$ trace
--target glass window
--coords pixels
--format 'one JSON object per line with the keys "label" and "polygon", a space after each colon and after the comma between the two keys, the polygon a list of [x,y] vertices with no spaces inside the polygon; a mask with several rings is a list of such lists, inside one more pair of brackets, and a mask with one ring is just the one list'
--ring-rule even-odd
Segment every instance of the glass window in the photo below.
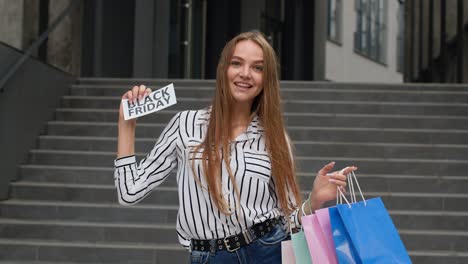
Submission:
{"label": "glass window", "polygon": [[355,50],[359,53],[371,58],[382,63],[386,63],[386,16],[387,4],[386,0],[355,0],[356,18],[356,31],[354,35]]}
{"label": "glass window", "polygon": [[340,0],[328,0],[328,26],[327,31],[328,39],[336,42],[341,43],[341,19],[342,1]]}

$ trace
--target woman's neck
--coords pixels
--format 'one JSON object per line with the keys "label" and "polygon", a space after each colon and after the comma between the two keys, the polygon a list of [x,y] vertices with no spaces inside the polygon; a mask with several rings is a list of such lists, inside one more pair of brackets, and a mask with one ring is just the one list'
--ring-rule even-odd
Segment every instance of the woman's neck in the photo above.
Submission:
{"label": "woman's neck", "polygon": [[246,126],[250,123],[251,119],[251,112],[250,106],[246,105],[241,106],[241,105],[236,104],[232,110],[231,113],[231,119],[233,127],[238,126]]}

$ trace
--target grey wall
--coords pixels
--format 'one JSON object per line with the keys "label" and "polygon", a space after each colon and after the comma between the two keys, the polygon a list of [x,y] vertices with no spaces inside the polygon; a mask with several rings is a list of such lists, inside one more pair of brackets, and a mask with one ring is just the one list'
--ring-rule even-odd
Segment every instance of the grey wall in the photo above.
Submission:
{"label": "grey wall", "polygon": [[[30,149],[34,147],[37,136],[43,131],[45,122],[53,118],[54,111],[59,105],[60,97],[69,91],[70,86],[75,78],[69,74],[33,59],[29,59],[9,81],[6,85],[4,93],[0,93],[0,172],[0,199],[7,199],[9,182],[18,178],[18,165],[27,161],[27,154]],[[7,70],[22,54],[17,50],[0,42],[0,78],[2,78]]]}
{"label": "grey wall", "polygon": [[23,27],[23,20],[22,22],[23,15],[23,11],[24,1],[22,0],[13,1],[9,0],[0,0],[0,41],[3,41],[16,48],[21,49],[23,45],[22,41]]}

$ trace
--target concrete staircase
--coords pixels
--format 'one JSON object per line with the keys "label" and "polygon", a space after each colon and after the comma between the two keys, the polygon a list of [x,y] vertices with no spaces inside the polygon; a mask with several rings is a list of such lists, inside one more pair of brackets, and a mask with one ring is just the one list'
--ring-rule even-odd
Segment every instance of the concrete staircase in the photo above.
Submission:
{"label": "concrete staircase", "polygon": [[[142,118],[138,124],[136,148],[139,159],[150,150],[164,125],[177,111],[202,108],[209,105],[214,85],[214,81],[180,80],[83,79],[71,87],[69,96],[63,98],[61,108],[56,109],[56,118],[46,124],[46,133],[38,137],[37,149],[31,149],[29,163],[19,166],[21,179],[11,184],[11,199],[0,203],[0,263],[188,263],[188,254],[177,242],[175,227],[177,204],[175,177],[171,177],[141,203],[132,207],[122,207],[118,205],[113,182],[113,161],[115,157],[117,108],[121,94],[134,84],[145,84],[155,89],[171,82],[175,84],[178,104],[164,111]],[[468,263],[468,127],[468,86],[426,85],[392,85],[283,82],[282,87],[289,133],[295,144],[300,167],[299,180],[304,191],[310,189],[315,172],[324,164],[336,160],[338,168],[352,163],[359,166],[358,177],[367,197],[382,196],[414,263]]]}

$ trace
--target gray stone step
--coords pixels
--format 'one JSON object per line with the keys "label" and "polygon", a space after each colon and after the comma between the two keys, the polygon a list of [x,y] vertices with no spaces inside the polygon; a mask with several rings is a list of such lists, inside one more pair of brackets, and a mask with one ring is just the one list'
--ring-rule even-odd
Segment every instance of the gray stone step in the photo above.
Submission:
{"label": "gray stone step", "polygon": [[468,252],[468,232],[462,231],[450,231],[428,230],[401,230],[400,233],[401,238],[407,248],[418,248],[422,250],[440,250],[445,251]]}
{"label": "gray stone step", "polygon": [[396,227],[403,229],[414,230],[428,229],[435,230],[467,230],[468,226],[468,222],[465,220],[468,216],[468,212],[452,211],[442,211],[420,210],[388,210]]}
{"label": "gray stone step", "polygon": [[[451,145],[419,144],[375,143],[370,142],[366,143],[333,142],[307,141],[294,141],[295,154],[299,156],[311,156],[315,155],[324,156],[334,156],[338,157],[347,156],[388,158],[411,158],[434,159],[455,159],[468,156],[468,145]],[[39,137],[37,146],[41,149],[63,150],[102,151],[116,151],[117,145],[117,137],[91,137],[69,136],[56,136],[44,135]],[[140,152],[149,152],[157,141],[157,138],[137,138],[135,141],[135,149]]]}
{"label": "gray stone step", "polygon": [[[414,127],[421,123],[429,128],[435,128],[446,122],[446,126],[440,128],[462,128],[466,126],[457,123],[463,123],[468,112],[459,113],[464,117],[454,115],[450,116],[444,113],[446,115],[432,115],[426,114],[427,116],[406,113],[402,115],[390,113],[383,116],[384,113],[374,112],[365,112],[368,113],[373,113],[373,115],[362,115],[362,113],[353,113],[353,111],[339,113],[331,111],[329,112],[319,112],[311,110],[307,108],[302,108],[302,111],[295,111],[285,112],[284,117],[288,125],[295,125],[312,124],[316,123],[321,124],[319,121],[325,119],[330,119],[327,123],[339,123],[340,126],[351,126],[348,124],[357,124],[351,122],[351,120],[363,126],[366,124],[361,120],[365,120],[370,124],[381,122],[382,125],[389,125],[388,123],[395,118],[404,119],[400,123],[390,124],[390,127],[400,125],[413,120],[419,120],[407,127]],[[58,108],[55,114],[57,121],[71,121],[94,122],[117,122],[118,116],[118,109],[112,109],[78,108]],[[164,110],[140,118],[138,123],[156,123],[165,124],[177,113],[182,110],[171,106],[170,110]],[[348,116],[350,121],[346,121]]]}
{"label": "gray stone step", "polygon": [[[372,158],[348,157],[301,156],[296,156],[296,159],[302,171],[307,172],[315,172],[331,161],[337,161],[336,167],[339,168],[347,166],[355,165],[359,167],[363,173],[374,173],[379,174],[383,173],[394,174],[439,175],[458,176],[460,172],[468,171],[468,161],[464,160],[426,159]],[[113,166],[113,162],[115,158],[115,152],[111,152],[54,150],[37,149],[30,151],[29,160],[31,164],[54,165],[60,164],[70,166],[78,166],[82,165],[90,167],[95,166],[99,167],[104,165]],[[142,153],[137,153],[137,158],[142,158],[147,155]]]}
{"label": "gray stone step", "polygon": [[[458,103],[424,103],[402,102],[364,102],[342,101],[306,100],[290,100],[284,103],[284,109],[286,116],[288,112],[323,113],[335,113],[358,114],[366,114],[370,113],[375,114],[410,115],[417,115],[421,116],[425,115],[448,116],[465,116],[468,111],[468,104]],[[101,119],[108,118],[112,122],[113,113],[119,110],[114,108],[100,109],[90,108],[78,108],[61,108],[57,109],[57,118],[66,118],[68,117],[84,119],[85,109],[89,111],[93,111],[92,118],[100,117]],[[186,110],[188,108],[183,108],[184,104],[178,104],[169,108],[178,111]],[[206,105],[206,99],[201,103],[187,106],[193,108],[202,107]],[[78,115],[80,112],[82,115]]]}
{"label": "gray stone step", "polygon": [[430,264],[438,264],[442,263],[447,264],[459,264],[468,263],[468,253],[464,252],[450,251],[452,250],[446,251],[436,250],[438,251],[410,251],[409,254],[413,263]]}
{"label": "gray stone step", "polygon": [[0,259],[5,260],[24,261],[24,263],[35,263],[31,261],[38,261],[48,263],[97,263],[110,263],[143,264],[164,264],[169,259],[175,263],[185,263],[189,262],[189,252],[180,246],[175,245],[144,244],[89,242],[76,242],[49,240],[27,239],[8,239],[2,238],[0,241]]}
{"label": "gray stone step", "polygon": [[[450,102],[459,103],[468,103],[468,92],[464,91],[419,91],[408,89],[398,89],[378,90],[357,88],[355,89],[317,88],[288,88],[281,91],[283,101],[292,100],[307,100],[344,101],[354,101],[359,102],[363,101],[400,102],[417,102],[446,103]],[[71,93],[74,96],[111,96],[120,97],[130,89],[126,86],[82,85],[73,85]],[[181,87],[175,86],[175,93],[178,98],[211,98],[214,93],[214,88],[203,86],[195,88],[189,87]]]}
{"label": "gray stone step", "polygon": [[[173,243],[177,240],[176,236],[175,227],[165,227],[160,225],[126,224],[115,224],[89,223],[66,221],[41,221],[10,219],[0,219],[0,234],[3,239],[31,239],[44,240],[52,238],[57,241],[80,242],[93,243],[91,242],[144,243],[154,244],[165,243]],[[399,232],[402,239],[408,249],[418,248],[421,250],[450,250],[464,252],[468,251],[468,232],[456,231],[416,230],[400,230]]]}
{"label": "gray stone step", "polygon": [[[427,115],[446,116],[465,116],[468,112],[468,104],[460,103],[426,103],[404,102],[371,102],[339,101],[309,100],[304,99],[300,100],[284,100],[283,105],[285,113],[291,112],[322,113],[370,114],[418,115],[421,116]],[[107,111],[112,110],[117,111],[120,97],[114,97],[110,98],[106,97],[86,96],[68,96],[62,102],[63,107],[57,110],[62,112],[67,111],[80,110],[92,108],[88,111],[105,110]],[[180,111],[190,109],[200,109],[211,104],[211,99],[202,99],[199,102],[189,98],[178,98],[178,103],[170,108],[176,111]],[[84,103],[83,101],[89,99],[89,102]]]}
{"label": "gray stone step", "polygon": [[[389,84],[391,85],[381,84],[374,85],[351,83],[347,84],[343,83],[324,83],[306,82],[303,84],[297,85],[287,82],[283,82],[280,91],[283,96],[299,92],[304,92],[315,93],[318,91],[339,92],[350,92],[357,93],[366,91],[370,93],[417,93],[422,94],[426,93],[451,94],[466,94],[468,91],[468,86],[446,85],[437,86],[429,84],[425,84],[415,85],[410,83],[404,84]],[[102,83],[90,84],[78,83],[72,85],[71,95],[110,95],[117,96],[121,95],[133,87],[133,84],[115,83],[117,84]],[[210,96],[214,95],[215,83],[207,83],[200,85],[194,85],[194,83],[184,83],[172,82],[177,92],[183,94],[191,90],[200,92]],[[161,88],[171,82],[162,82],[154,83],[145,85],[154,90]]]}
{"label": "gray stone step", "polygon": [[[366,114],[308,113],[289,112],[284,115],[285,121],[288,126],[300,126],[306,124],[313,126],[342,127],[356,127],[357,124],[362,127],[375,128],[392,128],[447,129],[468,129],[468,118],[459,116],[400,115]],[[78,112],[80,118],[69,118],[64,120],[71,121],[91,121],[116,122],[118,115],[116,109],[112,112],[92,109],[87,112],[83,111]],[[146,117],[139,123],[165,124],[178,112],[172,110],[169,112],[152,114]],[[199,109],[196,107],[188,107],[187,109]],[[86,119],[83,115],[91,117]],[[80,111],[86,108],[79,108]]]}
{"label": "gray stone step", "polygon": [[178,244],[177,234],[175,231],[175,223],[170,225],[158,224],[138,224],[116,223],[105,223],[74,221],[62,221],[54,220],[50,221],[33,219],[31,220],[25,220],[2,218],[0,221],[0,237],[12,239],[52,239],[60,241],[83,242],[108,242],[127,243]]}
{"label": "gray stone step", "polygon": [[80,221],[84,222],[115,223],[157,224],[175,225],[176,221],[178,205],[144,205],[140,204],[127,207],[122,206],[116,203],[90,203],[68,202],[55,201],[23,200],[11,199],[9,200],[0,202],[0,215],[2,218],[21,219],[26,220],[30,219],[41,220]]}
{"label": "gray stone step", "polygon": [[[166,247],[166,249],[158,249],[152,245],[143,245],[139,246],[129,245],[95,243],[85,243],[61,242],[42,240],[18,240],[0,239],[0,254],[1,258],[0,263],[17,264],[74,264],[78,263],[99,264],[105,263],[138,264],[158,264],[167,263],[167,259],[171,259],[174,263],[189,263],[189,253],[185,250],[174,247]],[[413,263],[430,264],[456,264],[467,263],[468,257],[468,253],[453,251],[408,251]]]}
{"label": "gray stone step", "polygon": [[[54,221],[54,220],[67,221],[74,221],[108,223],[127,223],[150,224],[174,224],[176,220],[178,205],[157,205],[139,204],[129,207],[124,207],[114,203],[73,202],[30,200],[22,200],[12,199],[12,200],[0,202],[0,215],[2,218],[21,219],[26,220],[30,219]],[[465,230],[468,226],[468,212],[420,211],[401,211],[395,210],[390,212],[393,221],[398,228],[403,229],[409,229],[422,230],[426,229],[449,230]]]}
{"label": "gray stone step", "polygon": [[[319,87],[326,88],[326,87],[347,89],[354,88],[367,89],[402,90],[412,90],[419,91],[432,90],[437,91],[441,90],[456,91],[464,91],[468,90],[468,85],[464,84],[426,83],[383,83],[361,82],[340,82],[316,81],[280,80],[280,86],[286,88],[315,88]],[[216,84],[214,79],[153,79],[141,78],[113,78],[97,77],[99,78],[79,77],[76,82],[77,84],[90,85],[121,85],[130,86],[143,84],[163,86],[172,83],[182,87],[190,87],[213,86]]]}
{"label": "gray stone step", "polygon": [[[95,185],[73,184],[44,183],[20,181],[11,184],[11,197],[16,199],[27,200],[66,201],[108,203],[117,203],[117,191],[113,185]],[[468,211],[468,194],[430,193],[399,193],[393,192],[389,193],[383,192],[363,192],[366,198],[381,196],[389,210],[420,210],[443,211]],[[141,202],[143,204],[164,205],[178,205],[177,187],[158,187]]]}
{"label": "gray stone step", "polygon": [[[287,129],[290,136],[293,140],[300,141],[306,141],[312,139],[319,141],[358,142],[404,143],[421,144],[468,144],[468,130],[442,129],[402,129],[380,128],[348,127],[297,126],[289,126]],[[106,122],[79,122],[57,121],[49,121],[47,124],[47,135],[54,135],[83,136],[96,136],[113,137],[117,136],[117,124]],[[148,124],[143,123],[138,125],[136,132],[136,138],[158,138],[165,125],[159,124]]]}
{"label": "gray stone step", "polygon": [[[441,176],[419,175],[404,175],[364,174],[358,171],[358,175],[360,184],[370,191],[377,192],[397,192],[450,193],[465,193],[468,188],[468,176]],[[21,179],[32,182],[69,183],[101,185],[107,185],[113,182],[112,176],[114,171],[112,166],[106,167],[65,166],[49,165],[35,165],[29,164],[20,166]],[[305,191],[311,188],[315,173],[298,172],[298,179],[300,187]],[[176,187],[176,177],[174,172],[160,185],[167,187]]]}
{"label": "gray stone step", "polygon": [[[300,81],[280,80],[280,87],[285,89],[294,88],[306,88],[310,89],[315,88],[352,89],[388,90],[400,90],[423,91],[455,91],[459,92],[468,91],[468,85],[464,84],[451,84],[429,83],[371,83],[367,82],[363,83],[355,82],[333,82],[311,81]],[[123,78],[78,78],[77,84],[81,85],[108,86],[114,87],[117,86],[133,87],[135,85],[139,85],[143,84],[148,86],[161,87],[171,83],[179,87],[188,87],[192,88],[203,87],[215,87],[215,80],[183,79],[167,79]]]}

